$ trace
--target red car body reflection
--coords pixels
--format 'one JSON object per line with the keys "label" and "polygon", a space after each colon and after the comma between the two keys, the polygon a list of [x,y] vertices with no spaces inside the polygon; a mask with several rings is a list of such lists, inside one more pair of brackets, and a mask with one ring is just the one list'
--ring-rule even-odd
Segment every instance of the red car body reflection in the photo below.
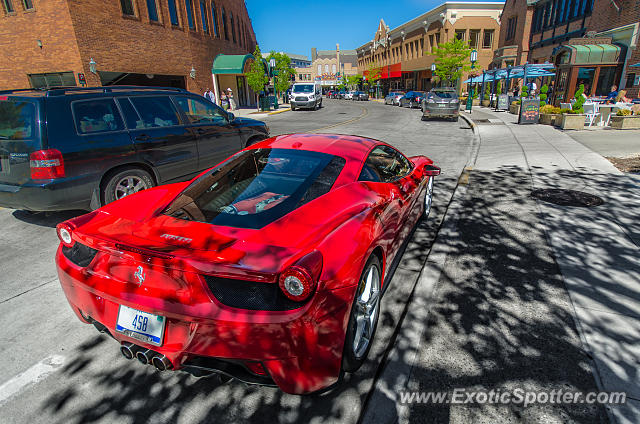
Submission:
{"label": "red car body reflection", "polygon": [[[204,374],[212,368],[249,382],[276,385],[287,393],[303,394],[323,389],[338,381],[341,372],[348,321],[362,272],[369,257],[378,256],[384,278],[389,265],[425,209],[424,196],[428,183],[437,173],[430,159],[421,156],[411,157],[409,173],[392,182],[359,181],[365,164],[374,148],[387,145],[376,140],[343,135],[285,135],[268,139],[244,150],[274,149],[324,153],[343,159],[344,165],[328,192],[300,206],[261,228],[240,228],[176,218],[163,212],[195,181],[161,186],[140,192],[59,225],[58,232],[64,242],[63,228],[72,236],[57,249],[56,260],[60,282],[68,301],[80,320],[107,331],[117,340],[164,356],[170,368]],[[281,307],[274,310],[245,309],[237,306],[262,290],[281,295],[279,283],[282,273],[297,263],[307,267],[316,284],[310,297],[300,304],[278,296]],[[115,330],[121,305],[163,317],[166,321],[161,343],[151,343]],[[236,213],[255,213],[258,206],[267,213],[285,202],[284,198],[267,194],[239,203]]]}

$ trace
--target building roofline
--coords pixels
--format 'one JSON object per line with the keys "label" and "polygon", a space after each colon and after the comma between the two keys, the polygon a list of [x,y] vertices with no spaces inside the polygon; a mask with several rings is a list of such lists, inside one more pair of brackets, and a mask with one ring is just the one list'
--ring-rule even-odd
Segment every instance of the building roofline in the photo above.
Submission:
{"label": "building roofline", "polygon": [[[394,33],[397,33],[421,20],[423,20],[435,14],[444,10],[456,8],[459,9],[491,9],[486,6],[495,6],[495,10],[499,10],[502,11],[506,2],[504,1],[485,1],[481,2],[467,1],[447,1],[418,16],[413,18],[408,21],[388,31],[393,38]],[[372,40],[354,49],[357,51],[367,47],[372,44]],[[466,7],[468,6],[475,6],[473,7]],[[484,6],[486,7],[477,7],[479,6]]]}

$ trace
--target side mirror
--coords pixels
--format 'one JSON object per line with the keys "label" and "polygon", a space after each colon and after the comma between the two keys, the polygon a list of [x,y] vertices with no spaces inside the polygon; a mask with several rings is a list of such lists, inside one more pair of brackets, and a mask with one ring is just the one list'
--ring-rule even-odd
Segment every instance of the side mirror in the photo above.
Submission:
{"label": "side mirror", "polygon": [[230,122],[234,120],[235,119],[235,115],[231,112],[228,112],[227,115],[228,119]]}
{"label": "side mirror", "polygon": [[440,175],[441,171],[441,169],[434,165],[432,165],[428,164],[430,165],[425,165],[423,169],[423,175],[428,176],[432,176],[432,177]]}

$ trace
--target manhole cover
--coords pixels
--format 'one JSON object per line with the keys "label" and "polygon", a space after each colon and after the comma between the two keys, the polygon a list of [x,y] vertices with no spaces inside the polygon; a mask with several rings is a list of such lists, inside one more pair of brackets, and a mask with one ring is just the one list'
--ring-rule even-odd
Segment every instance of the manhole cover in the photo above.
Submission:
{"label": "manhole cover", "polygon": [[586,207],[590,207],[602,205],[604,202],[602,198],[588,193],[573,190],[557,189],[539,189],[531,192],[531,196],[540,200],[562,206]]}

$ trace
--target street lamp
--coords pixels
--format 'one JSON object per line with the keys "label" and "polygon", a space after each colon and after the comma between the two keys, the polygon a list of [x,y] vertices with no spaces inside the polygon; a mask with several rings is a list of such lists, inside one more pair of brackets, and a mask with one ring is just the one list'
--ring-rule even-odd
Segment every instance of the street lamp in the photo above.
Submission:
{"label": "street lamp", "polygon": [[194,67],[192,66],[194,65],[192,65],[189,76],[191,77],[189,78],[195,79],[196,75],[196,71]]}
{"label": "street lamp", "polygon": [[96,67],[97,63],[95,62],[93,58],[91,58],[89,64],[89,68],[90,72],[96,74]]}
{"label": "street lamp", "polygon": [[432,87],[435,85],[435,77],[434,79],[435,72],[437,67],[435,61],[431,66],[431,71]]}

